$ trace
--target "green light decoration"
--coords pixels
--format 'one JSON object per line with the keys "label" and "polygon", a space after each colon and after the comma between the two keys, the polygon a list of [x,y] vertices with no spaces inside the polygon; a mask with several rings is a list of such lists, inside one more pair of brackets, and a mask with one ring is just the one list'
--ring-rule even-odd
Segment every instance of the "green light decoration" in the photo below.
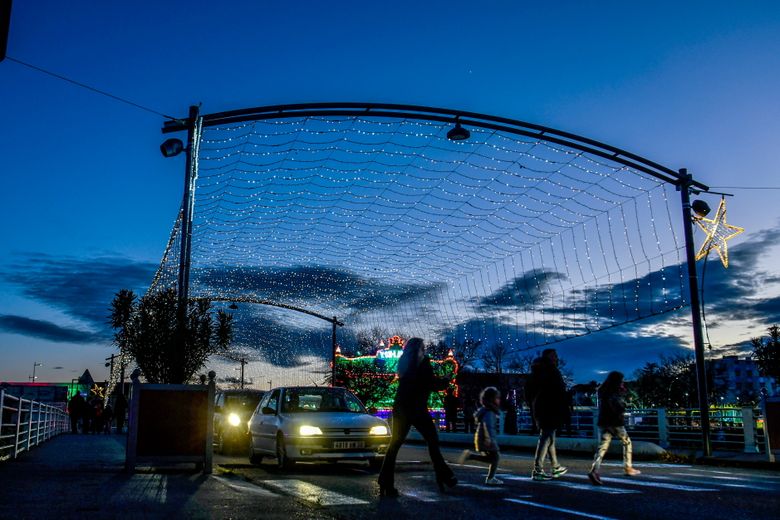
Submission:
{"label": "green light decoration", "polygon": [[[399,358],[403,352],[403,339],[398,336],[389,337],[388,347],[379,349],[375,355],[367,355],[352,357],[343,356],[337,348],[336,359],[336,386],[348,387],[369,409],[384,410],[391,409],[398,385],[398,379],[396,373]],[[458,395],[458,386],[456,381],[459,365],[450,351],[445,359],[432,359],[432,365],[435,377],[452,379],[450,386]],[[432,392],[427,406],[432,410],[442,410],[445,392]]]}

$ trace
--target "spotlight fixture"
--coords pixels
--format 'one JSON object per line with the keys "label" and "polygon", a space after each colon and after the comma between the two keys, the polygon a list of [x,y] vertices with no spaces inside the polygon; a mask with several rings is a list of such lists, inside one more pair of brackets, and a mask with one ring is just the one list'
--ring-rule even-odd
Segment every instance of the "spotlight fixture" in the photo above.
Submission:
{"label": "spotlight fixture", "polygon": [[460,141],[468,139],[470,136],[470,132],[466,129],[461,126],[459,121],[456,118],[456,124],[454,128],[450,129],[447,133],[447,139],[454,141]]}
{"label": "spotlight fixture", "polygon": [[180,139],[174,138],[170,138],[165,141],[160,145],[160,149],[163,156],[167,158],[176,156],[180,154],[184,149],[183,143]]}
{"label": "spotlight fixture", "polygon": [[711,210],[708,204],[704,200],[697,199],[692,202],[691,208],[698,217],[702,218],[706,216]]}

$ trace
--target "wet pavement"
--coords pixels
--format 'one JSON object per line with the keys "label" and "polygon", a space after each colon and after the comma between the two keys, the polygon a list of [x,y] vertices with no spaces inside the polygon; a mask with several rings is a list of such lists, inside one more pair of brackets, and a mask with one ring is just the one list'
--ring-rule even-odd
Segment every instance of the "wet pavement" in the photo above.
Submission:
{"label": "wet pavement", "polygon": [[[560,457],[570,472],[557,481],[535,482],[530,480],[531,455],[524,454],[504,454],[498,476],[506,483],[500,487],[484,486],[485,468],[479,464],[453,465],[461,484],[443,494],[436,487],[426,450],[417,446],[405,446],[400,455],[396,484],[402,495],[396,499],[379,499],[375,473],[364,464],[298,464],[288,471],[275,470],[270,459],[260,466],[250,465],[246,456],[215,456],[215,474],[206,476],[193,472],[190,467],[123,474],[124,449],[122,436],[61,435],[15,460],[0,463],[0,518],[261,518],[293,520],[299,518],[422,518],[429,519],[486,518],[684,518],[697,517],[738,519],[748,517],[777,518],[780,510],[780,472],[640,462],[636,466],[644,472],[637,478],[624,477],[618,460],[608,460],[602,470],[606,486],[594,488],[587,479],[588,458]],[[445,458],[454,462],[461,450],[444,449]]]}

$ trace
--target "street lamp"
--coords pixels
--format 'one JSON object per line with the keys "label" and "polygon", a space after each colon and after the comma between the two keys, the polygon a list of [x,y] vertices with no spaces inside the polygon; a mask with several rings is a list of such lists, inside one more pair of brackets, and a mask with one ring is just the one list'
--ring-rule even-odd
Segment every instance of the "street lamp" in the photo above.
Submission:
{"label": "street lamp", "polygon": [[43,365],[41,364],[43,363],[35,362],[34,362],[32,375],[29,379],[34,383],[36,381],[37,377],[35,374],[36,374],[36,368]]}

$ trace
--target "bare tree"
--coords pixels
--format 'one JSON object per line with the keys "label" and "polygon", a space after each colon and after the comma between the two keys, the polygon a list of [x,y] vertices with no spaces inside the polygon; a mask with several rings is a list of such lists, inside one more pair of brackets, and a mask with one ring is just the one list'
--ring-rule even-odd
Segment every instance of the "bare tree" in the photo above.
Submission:
{"label": "bare tree", "polygon": [[357,347],[357,351],[362,355],[371,355],[375,354],[380,343],[388,338],[389,334],[387,330],[379,326],[375,326],[370,329],[358,331],[356,335]]}
{"label": "bare tree", "polygon": [[509,352],[509,348],[501,341],[487,347],[481,354],[480,359],[486,372],[502,375],[504,367],[508,360]]}

